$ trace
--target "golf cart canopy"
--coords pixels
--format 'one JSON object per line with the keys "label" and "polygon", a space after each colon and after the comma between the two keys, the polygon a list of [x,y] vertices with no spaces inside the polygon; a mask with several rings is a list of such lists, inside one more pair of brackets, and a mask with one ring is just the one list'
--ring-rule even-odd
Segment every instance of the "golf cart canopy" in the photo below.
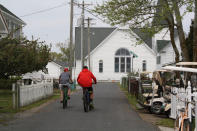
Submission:
{"label": "golf cart canopy", "polygon": [[162,67],[162,69],[166,70],[177,71],[188,72],[197,73],[197,69],[193,68],[183,67],[179,67],[169,66],[165,66],[167,67]]}
{"label": "golf cart canopy", "polygon": [[184,65],[187,66],[197,65],[197,62],[180,62],[175,65],[182,66]]}
{"label": "golf cart canopy", "polygon": [[154,72],[142,71],[144,72],[139,73],[142,74],[149,74]]}

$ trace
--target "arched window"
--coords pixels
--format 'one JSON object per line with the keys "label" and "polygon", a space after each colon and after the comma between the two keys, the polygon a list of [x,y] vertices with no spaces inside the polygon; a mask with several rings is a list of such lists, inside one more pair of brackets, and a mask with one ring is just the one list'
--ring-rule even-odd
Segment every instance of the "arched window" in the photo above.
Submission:
{"label": "arched window", "polygon": [[99,72],[102,73],[103,71],[103,60],[99,60]]}
{"label": "arched window", "polygon": [[143,60],[142,65],[142,71],[146,71],[147,65],[146,60]]}
{"label": "arched window", "polygon": [[123,48],[121,48],[117,50],[115,54],[114,68],[115,72],[130,72],[131,70],[131,57],[130,53],[127,49]]}

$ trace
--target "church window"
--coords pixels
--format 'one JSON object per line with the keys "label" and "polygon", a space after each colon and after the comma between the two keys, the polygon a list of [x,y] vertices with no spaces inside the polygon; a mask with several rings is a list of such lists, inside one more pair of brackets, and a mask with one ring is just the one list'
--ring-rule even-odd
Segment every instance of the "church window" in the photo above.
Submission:
{"label": "church window", "polygon": [[100,60],[99,63],[99,72],[102,73],[103,71],[103,60]]}
{"label": "church window", "polygon": [[146,71],[147,65],[146,60],[143,60],[142,65],[142,71]]}
{"label": "church window", "polygon": [[115,54],[114,65],[114,71],[117,72],[125,73],[126,72],[130,72],[131,70],[131,57],[130,53],[127,49],[123,48],[121,48],[117,50]]}

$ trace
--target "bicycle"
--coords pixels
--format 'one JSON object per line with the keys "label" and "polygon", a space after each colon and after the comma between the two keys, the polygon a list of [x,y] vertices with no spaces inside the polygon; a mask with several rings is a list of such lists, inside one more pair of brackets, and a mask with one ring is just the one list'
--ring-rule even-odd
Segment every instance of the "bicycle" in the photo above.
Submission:
{"label": "bicycle", "polygon": [[178,115],[175,121],[175,131],[191,131],[191,124],[188,117],[188,108],[186,105],[186,108],[179,109],[180,113],[179,117]]}
{"label": "bicycle", "polygon": [[84,88],[83,91],[84,89],[83,97],[83,101],[84,111],[87,112],[93,109],[90,105],[90,95],[92,92],[87,90],[89,89],[86,87],[82,87]]}
{"label": "bicycle", "polygon": [[68,102],[68,87],[69,89],[68,85],[63,85],[63,102],[62,100],[63,105],[63,109],[65,109],[68,105],[67,106]]}

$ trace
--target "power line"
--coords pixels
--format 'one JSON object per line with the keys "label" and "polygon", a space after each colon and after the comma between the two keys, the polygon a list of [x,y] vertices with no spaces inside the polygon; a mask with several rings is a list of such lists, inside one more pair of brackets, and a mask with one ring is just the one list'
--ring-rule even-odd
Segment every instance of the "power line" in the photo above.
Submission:
{"label": "power line", "polygon": [[21,16],[19,17],[25,17],[30,16],[36,14],[42,13],[45,12],[58,8],[68,5],[66,4],[62,4],[57,6],[56,6],[42,10],[34,12]]}
{"label": "power line", "polygon": [[[85,12],[86,11],[93,16],[97,18],[105,23],[107,22],[101,18],[97,15],[96,15],[91,11],[92,10],[87,8],[87,7],[84,7]],[[79,6],[78,7],[82,9],[83,8],[79,5],[81,4],[73,3]]]}
{"label": "power line", "polygon": [[95,15],[90,9],[86,8],[84,9],[90,14],[97,18],[106,23],[107,22],[99,17],[97,16],[99,15]]}

